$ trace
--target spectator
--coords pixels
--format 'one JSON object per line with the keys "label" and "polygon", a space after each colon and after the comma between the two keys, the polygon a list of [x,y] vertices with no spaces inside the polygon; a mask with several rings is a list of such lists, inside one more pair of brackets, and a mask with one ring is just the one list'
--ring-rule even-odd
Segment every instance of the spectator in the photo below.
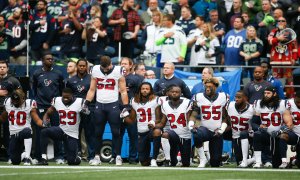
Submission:
{"label": "spectator", "polygon": [[264,71],[262,67],[258,66],[254,69],[254,80],[245,85],[244,89],[243,89],[245,93],[248,98],[248,102],[251,104],[253,104],[256,100],[261,99],[262,99],[264,90],[267,87],[272,85],[268,82],[269,81],[264,80]]}
{"label": "spectator", "polygon": [[99,5],[92,5],[90,8],[90,10],[88,14],[87,13],[87,18],[85,19],[89,20],[87,21],[92,20],[96,17],[103,17],[101,16],[102,14],[101,9]]}
{"label": "spectator", "polygon": [[190,59],[197,65],[215,65],[216,63],[216,57],[219,53],[220,55],[220,45],[218,40],[214,34],[211,26],[210,23],[204,23],[202,26],[202,31],[203,31],[202,35],[199,36],[195,44],[195,49],[196,55],[195,59]]}
{"label": "spectator", "polygon": [[102,26],[101,18],[100,17],[96,17],[92,20],[91,24],[88,22],[82,33],[82,39],[86,40],[87,44],[87,48],[86,57],[89,62],[93,64],[99,64],[99,60],[102,55],[104,55],[106,43],[108,42],[107,34],[105,29]]}
{"label": "spectator", "polygon": [[254,26],[256,29],[256,27],[255,23],[250,22],[249,14],[247,12],[243,12],[241,16],[243,18],[244,22],[244,26],[245,30],[248,26]]}
{"label": "spectator", "polygon": [[17,1],[18,0],[9,0],[8,2],[8,6],[7,6],[2,10],[1,15],[5,15],[4,16],[6,20],[12,20],[9,18],[12,18],[13,12],[15,9],[15,8],[19,7],[19,5]]}
{"label": "spectator", "polygon": [[48,0],[47,9],[48,13],[53,17],[56,19],[63,13],[63,9],[67,8],[66,7],[65,1],[57,0],[50,0],[50,3],[49,0]]}
{"label": "spectator", "polygon": [[156,76],[154,71],[152,70],[147,70],[145,74],[145,79],[156,79]]}
{"label": "spectator", "polygon": [[144,79],[146,71],[145,64],[143,63],[139,63],[135,65],[134,68],[134,72],[135,74],[140,76],[142,80]]}
{"label": "spectator", "polygon": [[236,17],[240,17],[242,13],[242,0],[233,0],[233,2],[231,10],[226,16],[227,16],[226,21],[224,22],[227,28],[227,30],[230,30],[234,28],[234,24],[235,20]]}
{"label": "spectator", "polygon": [[61,35],[60,43],[61,47],[61,51],[63,54],[64,58],[77,58],[82,57],[82,50],[83,42],[81,37],[82,35],[83,27],[82,23],[84,22],[84,19],[80,17],[82,12],[78,9],[79,8],[75,9],[71,6],[68,12],[69,12],[68,19],[63,20],[60,24],[60,30],[59,32]]}
{"label": "spectator", "polygon": [[186,36],[182,29],[174,24],[175,20],[173,16],[171,15],[164,15],[163,20],[163,24],[164,28],[160,30],[159,37],[160,38],[156,41],[156,45],[162,45],[162,49],[161,52],[162,56],[161,59],[161,63],[170,62],[172,62],[176,64],[182,64],[184,60],[186,53],[187,47],[187,43]]}
{"label": "spectator", "polygon": [[179,78],[175,77],[174,73],[175,67],[173,63],[165,63],[163,69],[163,73],[164,77],[156,81],[154,85],[154,91],[157,96],[165,96],[166,91],[165,93],[167,87],[173,84],[178,86],[181,88],[182,96],[187,98],[190,99],[191,97],[191,93],[188,87],[185,83],[184,81]]}
{"label": "spectator", "polygon": [[242,0],[242,12],[247,12],[249,16],[249,21],[250,23],[254,23],[255,21],[255,17],[257,13],[261,11],[262,7],[262,3],[261,0]]}
{"label": "spectator", "polygon": [[[205,90],[205,86],[203,82],[207,79],[214,77],[214,72],[212,68],[210,67],[205,67],[202,72],[202,74],[201,78],[202,78],[201,82],[194,85],[191,91],[192,95],[193,96],[198,93],[203,93]],[[216,90],[217,92],[221,92],[223,91],[222,89],[222,85],[218,86]]]}
{"label": "spectator", "polygon": [[1,60],[9,61],[9,44],[12,33],[6,28],[5,27],[5,19],[3,15],[0,15],[0,54]]}
{"label": "spectator", "polygon": [[191,14],[191,9],[189,7],[185,6],[181,8],[181,17],[174,23],[178,26],[182,28],[186,35],[188,35],[191,30],[195,28],[195,21]]}
{"label": "spectator", "polygon": [[225,34],[226,28],[224,23],[219,20],[219,15],[217,10],[211,10],[209,13],[210,18],[210,22],[214,30],[215,35],[218,37],[220,45],[222,43],[222,39]]}
{"label": "spectator", "polygon": [[[272,65],[276,65],[285,66],[294,65],[296,60],[298,59],[297,52],[298,49],[296,40],[289,39],[292,37],[286,36],[287,35],[281,33],[283,30],[287,28],[287,25],[286,18],[282,17],[279,17],[277,21],[277,28],[273,29],[269,35],[268,38],[270,46],[271,44],[270,60],[270,64]],[[273,74],[275,78],[286,78],[286,84],[289,85],[293,85],[293,80],[292,69],[290,68],[273,68]],[[294,89],[293,87],[290,87],[286,88],[287,97],[291,98],[292,97],[294,96]]]}
{"label": "spectator", "polygon": [[[64,86],[63,80],[63,76],[61,72],[52,66],[54,62],[53,57],[51,53],[46,51],[43,55],[43,65],[40,69],[35,70],[32,76],[32,88],[35,99],[37,103],[37,107],[39,111],[38,113],[41,119],[44,115],[44,114],[51,105],[52,99],[61,95],[62,90]],[[35,145],[34,157],[40,162],[41,158],[40,139],[40,134],[41,128],[34,124],[33,127],[34,131]],[[54,141],[54,155],[56,159],[56,164],[64,164],[63,157],[62,143],[59,141]],[[59,118],[57,112],[51,116],[51,126],[59,126]]]}
{"label": "spectator", "polygon": [[30,23],[29,27],[31,32],[31,39],[30,43],[31,49],[31,55],[33,65],[38,60],[40,65],[41,63],[41,59],[44,51],[48,50],[53,39],[55,34],[55,20],[51,15],[47,13],[46,8],[47,10],[47,2],[44,0],[38,0],[36,9],[37,11],[36,13],[30,16]]}
{"label": "spectator", "polygon": [[[119,8],[114,11],[112,15],[109,19],[109,25],[114,26],[114,36],[113,40],[116,42],[120,42],[121,44],[121,55],[122,57],[126,57],[133,58],[134,56],[134,50],[137,37],[139,29],[140,29],[140,18],[137,13],[133,8],[134,8],[134,0],[124,0],[123,5]],[[128,33],[129,32],[132,34],[127,35]]]}
{"label": "spectator", "polygon": [[[226,33],[225,37],[222,44],[224,44],[222,46],[224,49],[224,55],[222,60],[222,64],[229,65],[241,65],[242,63],[242,59],[239,53],[239,49],[240,45],[246,38],[246,30],[243,28],[244,24],[242,17],[237,17],[234,21],[234,29],[229,31],[230,32]],[[237,69],[235,68],[225,68],[226,71],[231,71]]]}
{"label": "spectator", "polygon": [[156,11],[160,12],[160,10],[158,6],[158,0],[148,0],[147,3],[148,7],[146,11],[141,14],[141,26],[144,27],[148,24],[152,22],[153,22],[152,19],[154,14],[152,13]]}
{"label": "spectator", "polygon": [[70,78],[76,75],[77,73],[77,71],[76,62],[71,60],[71,61],[68,62],[67,67],[67,72],[69,76],[68,78]]}
{"label": "spectator", "polygon": [[[178,20],[179,19],[181,15],[181,11],[182,7],[187,6],[185,7],[190,7],[189,2],[188,0],[178,0],[178,2],[173,4],[172,7],[172,11],[176,20]],[[192,17],[195,17],[196,14],[195,14],[194,10],[191,10]],[[192,2],[191,0],[190,2]]]}
{"label": "spectator", "polygon": [[260,65],[263,68],[264,72],[264,79],[271,83],[274,88],[275,86],[276,90],[276,91],[280,99],[285,99],[284,90],[284,88],[280,80],[274,77],[273,76],[271,71],[271,67],[269,63],[267,62],[269,61],[262,61]]}
{"label": "spectator", "polygon": [[[8,73],[9,68],[8,65],[7,61],[2,61],[4,60],[0,61],[0,113],[1,113],[5,110],[4,106],[4,102],[7,97],[11,96],[12,92],[17,89],[19,89],[21,88],[21,84],[20,83],[16,78],[9,74]],[[9,152],[8,153],[9,139],[9,134],[10,136],[9,129],[9,125],[8,121],[7,121],[0,125],[3,128],[0,128],[1,134],[0,144],[4,146],[6,150],[9,157],[7,158],[11,158]]]}
{"label": "spectator", "polygon": [[[248,26],[246,30],[247,30],[247,36],[245,41],[241,43],[240,47],[240,51],[239,53],[242,57],[244,61],[242,62],[247,66],[256,66],[260,65],[260,56],[263,50],[263,45],[261,40],[257,38],[256,31],[254,27],[252,26]],[[252,81],[253,79],[253,68],[245,68],[243,72],[243,77],[248,77],[248,72],[250,73],[250,77]]]}
{"label": "spectator", "polygon": [[12,20],[7,22],[6,26],[12,33],[12,35],[10,43],[10,63],[15,64],[25,65],[27,62],[27,56],[26,58],[27,52],[27,47],[26,49],[27,43],[27,34],[26,25],[22,17],[23,11],[19,8],[15,8],[13,15]]}

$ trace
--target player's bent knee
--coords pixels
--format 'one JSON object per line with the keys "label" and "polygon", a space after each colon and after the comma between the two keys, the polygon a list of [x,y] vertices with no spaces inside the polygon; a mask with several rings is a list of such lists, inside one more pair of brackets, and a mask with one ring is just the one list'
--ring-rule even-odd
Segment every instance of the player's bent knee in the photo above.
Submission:
{"label": "player's bent knee", "polygon": [[281,139],[287,142],[289,139],[289,137],[287,133],[283,133],[279,136],[280,138]]}
{"label": "player's bent knee", "polygon": [[162,134],[162,138],[170,139],[169,138],[169,134],[165,132]]}
{"label": "player's bent knee", "polygon": [[154,129],[153,132],[153,137],[160,137],[162,134],[161,130],[159,129]]}

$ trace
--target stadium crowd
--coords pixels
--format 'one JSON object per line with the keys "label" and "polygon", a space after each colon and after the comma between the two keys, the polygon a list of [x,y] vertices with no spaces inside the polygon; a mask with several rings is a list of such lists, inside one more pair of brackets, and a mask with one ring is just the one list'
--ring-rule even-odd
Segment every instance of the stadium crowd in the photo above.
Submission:
{"label": "stadium crowd", "polygon": [[[123,161],[121,155],[122,140],[126,128],[130,141],[129,163],[134,164],[138,162],[144,166],[157,166],[157,158],[161,146],[165,157],[164,166],[190,166],[192,151],[192,141],[200,160],[199,167],[205,167],[208,163],[213,167],[221,166],[223,139],[232,141],[235,159],[238,167],[261,167],[288,168],[293,164],[300,167],[300,113],[300,92],[295,92],[293,85],[293,66],[297,64],[300,55],[298,49],[300,25],[300,0],[294,0],[150,0],[70,0],[66,1],[54,0],[25,1],[21,0],[0,0],[0,81],[1,143],[6,151],[9,163],[29,165],[33,164],[48,165],[47,148],[49,138],[54,140],[54,154],[57,164],[79,165],[83,157],[92,165],[101,165],[102,138],[107,121],[110,126],[112,134],[112,158],[110,163],[122,165]],[[218,80],[213,77],[214,70],[233,71],[241,65],[245,67],[241,77],[252,79],[244,87],[243,91],[236,92],[235,101],[230,102],[227,94],[223,92]],[[41,65],[30,77],[34,100],[27,99],[21,83],[14,77],[8,74],[9,64],[26,65],[24,64]],[[183,80],[174,76],[175,65],[191,65],[187,69],[193,72],[202,73],[202,82],[196,85],[191,92]],[[146,66],[162,68],[163,76],[153,86],[143,80],[156,77],[152,70],[146,71]],[[297,154],[295,161],[287,162],[287,144],[293,145]],[[64,79],[62,72],[55,68],[55,64],[66,66],[69,77]],[[284,78],[286,86],[285,93],[282,85],[278,78]],[[225,65],[225,68],[210,68],[211,65]],[[204,144],[209,141],[208,151],[204,151]],[[150,158],[151,142],[153,140],[153,152]],[[180,163],[176,157],[179,151],[181,155]]]}

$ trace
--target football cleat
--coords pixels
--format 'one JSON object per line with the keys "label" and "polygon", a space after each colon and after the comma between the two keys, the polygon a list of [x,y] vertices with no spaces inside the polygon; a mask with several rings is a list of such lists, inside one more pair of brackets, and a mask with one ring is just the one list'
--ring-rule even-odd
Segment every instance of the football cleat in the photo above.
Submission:
{"label": "football cleat", "polygon": [[170,167],[170,160],[165,160],[163,166],[166,167]]}
{"label": "football cleat", "polygon": [[94,166],[101,165],[101,161],[99,156],[95,156],[94,159],[93,159],[89,161],[89,165]]}
{"label": "football cleat", "polygon": [[56,164],[59,165],[63,165],[64,164],[64,160],[62,159],[56,159]]}
{"label": "football cleat", "polygon": [[265,168],[268,168],[272,167],[272,163],[268,162],[267,161],[264,165]]}
{"label": "football cleat", "polygon": [[157,167],[158,166],[156,161],[157,160],[153,159],[152,158],[150,166],[153,167]]}
{"label": "football cleat", "polygon": [[279,169],[286,169],[288,167],[288,163],[286,162],[282,162],[282,163],[279,167]]}
{"label": "football cleat", "polygon": [[202,158],[204,159],[200,159],[200,162],[198,167],[201,168],[205,168],[205,167],[207,163],[208,162],[206,158]]}
{"label": "football cleat", "polygon": [[7,164],[12,164],[12,163],[11,159],[8,159]]}
{"label": "football cleat", "polygon": [[109,164],[115,164],[115,158],[111,158],[111,161],[110,159]]}
{"label": "football cleat", "polygon": [[23,161],[24,161],[23,165],[27,166],[31,165],[31,160],[28,158],[24,158]]}
{"label": "football cleat", "polygon": [[261,168],[262,166],[262,164],[260,163],[255,163],[253,166],[253,168]]}
{"label": "football cleat", "polygon": [[122,164],[122,159],[120,155],[116,156],[116,164],[117,166],[121,166]]}
{"label": "football cleat", "polygon": [[46,159],[42,158],[38,163],[37,165],[48,165],[48,163]]}
{"label": "football cleat", "polygon": [[242,161],[238,167],[240,168],[244,168],[248,167],[247,163]]}

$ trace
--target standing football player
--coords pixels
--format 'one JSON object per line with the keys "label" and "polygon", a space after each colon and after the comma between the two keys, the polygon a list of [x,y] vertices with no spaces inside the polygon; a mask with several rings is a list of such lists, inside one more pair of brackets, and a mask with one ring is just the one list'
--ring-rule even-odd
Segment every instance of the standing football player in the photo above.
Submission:
{"label": "standing football player", "polygon": [[[216,90],[219,85],[219,81],[215,78],[209,78],[204,81],[205,89],[205,93],[197,93],[194,97],[195,103],[195,107],[191,115],[188,127],[192,130],[193,134],[194,142],[199,154],[200,158],[200,163],[198,167],[204,168],[208,160],[206,158],[203,147],[203,142],[209,141],[209,151],[211,156],[210,161],[210,165],[213,167],[219,167],[221,162],[222,153],[223,145],[223,134],[227,127],[228,120],[227,113],[225,107],[229,99],[228,95],[222,92],[216,92]],[[197,117],[199,113],[199,109],[201,114],[201,126],[197,128],[194,125]]]}
{"label": "standing football player", "polygon": [[[102,144],[102,138],[107,120],[110,125],[112,134],[112,141],[114,145],[116,153],[116,165],[122,165],[121,151],[120,138],[120,127],[122,122],[120,120],[120,114],[124,114],[130,110],[130,106],[128,103],[128,97],[127,93],[125,77],[123,76],[124,72],[123,68],[120,66],[116,66],[112,65],[111,59],[107,56],[102,56],[100,59],[100,65],[93,66],[92,73],[92,77],[89,90],[87,94],[84,109],[86,109],[94,97],[96,91],[95,117],[95,132],[96,136],[95,155],[94,159],[90,161],[90,165],[94,165],[95,166],[101,164],[100,157],[100,151]],[[123,105],[124,109],[120,113],[119,102],[119,93],[121,94],[121,98]]]}
{"label": "standing football player", "polygon": [[[160,129],[154,129],[156,121],[158,124],[161,113],[159,102],[159,97],[155,96],[152,85],[148,82],[143,82],[139,87],[138,93],[132,98],[130,103],[132,107],[130,114],[131,115],[124,119],[128,123],[137,121],[138,139],[138,156],[142,166],[149,166],[149,164],[154,167],[157,167],[156,159],[158,155],[160,146],[160,137],[161,133]],[[150,164],[150,154],[151,146],[150,142],[153,140],[154,145],[153,150],[153,154],[152,159]]]}
{"label": "standing football player", "polygon": [[269,145],[272,153],[272,168],[286,168],[287,166],[286,154],[287,146],[285,142],[282,139],[278,138],[283,122],[290,129],[292,125],[292,118],[288,109],[288,104],[285,100],[281,100],[278,95],[276,89],[272,86],[268,86],[264,91],[264,97],[260,100],[256,101],[254,104],[255,114],[261,118],[261,124],[258,130],[254,134],[253,141],[255,161],[254,168],[262,168],[261,152],[264,145]]}
{"label": "standing football player", "polygon": [[253,107],[251,104],[247,103],[247,98],[244,92],[240,90],[236,93],[235,97],[235,101],[230,102],[226,107],[227,112],[229,117],[230,117],[231,122],[232,136],[233,140],[232,141],[235,155],[236,161],[239,166],[240,167],[244,168],[248,166],[248,161],[247,163],[249,147],[248,135],[250,126],[250,121],[252,118],[254,111]]}
{"label": "standing football player", "polygon": [[39,117],[37,113],[37,106],[35,101],[30,99],[26,99],[25,94],[22,89],[16,89],[11,95],[11,96],[6,99],[4,103],[5,109],[2,113],[0,117],[0,121],[4,122],[8,119],[9,123],[10,141],[9,145],[10,157],[13,165],[19,165],[21,161],[21,155],[23,151],[23,146],[25,146],[25,150],[24,165],[31,165],[30,155],[32,146],[32,137],[31,120],[32,118],[39,127],[43,127],[43,122]]}
{"label": "standing football player", "polygon": [[82,98],[75,98],[71,89],[69,88],[64,88],[61,97],[57,97],[52,100],[52,105],[43,116],[43,121],[49,121],[51,114],[57,111],[59,115],[60,125],[58,126],[54,126],[42,130],[40,140],[41,138],[41,144],[42,158],[38,165],[48,165],[46,151],[47,153],[48,139],[49,137],[53,140],[58,140],[63,141],[65,146],[65,150],[67,157],[68,165],[80,165],[81,159],[77,156],[78,150],[79,129],[80,119],[80,113],[82,110],[82,105],[84,101]]}
{"label": "standing football player", "polygon": [[169,90],[168,94],[169,96],[169,100],[164,102],[161,106],[162,118],[160,122],[156,124],[155,128],[162,128],[166,125],[167,121],[169,121],[171,129],[163,132],[162,137],[168,139],[171,147],[170,152],[171,166],[176,166],[177,162],[178,162],[177,158],[178,150],[179,150],[181,154],[182,164],[183,167],[187,167],[190,166],[191,146],[191,133],[187,125],[190,114],[191,113],[192,103],[189,99],[183,98],[180,97],[182,92],[180,87],[176,85],[172,85]]}

